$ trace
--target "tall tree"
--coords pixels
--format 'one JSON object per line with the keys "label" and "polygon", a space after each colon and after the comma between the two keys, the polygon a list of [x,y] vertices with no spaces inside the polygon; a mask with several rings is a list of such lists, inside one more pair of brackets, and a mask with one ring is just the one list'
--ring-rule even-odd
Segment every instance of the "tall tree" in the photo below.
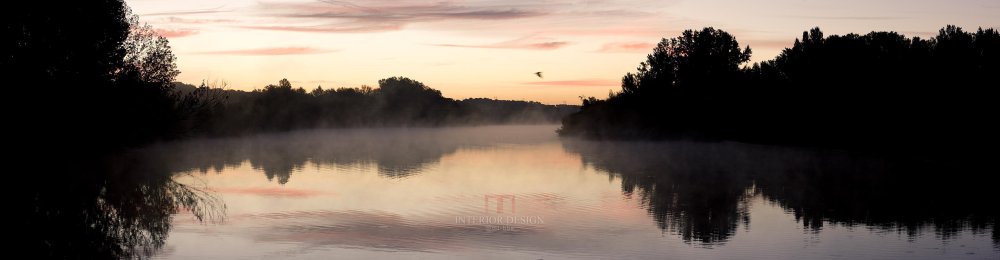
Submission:
{"label": "tall tree", "polygon": [[728,83],[737,77],[739,72],[739,65],[749,61],[751,51],[748,47],[741,49],[735,37],[724,31],[708,27],[699,31],[691,30],[684,31],[681,36],[669,39],[662,39],[648,56],[646,61],[641,63],[636,72],[625,74],[622,83],[622,93],[627,95],[645,91],[654,92],[669,88],[718,87]]}

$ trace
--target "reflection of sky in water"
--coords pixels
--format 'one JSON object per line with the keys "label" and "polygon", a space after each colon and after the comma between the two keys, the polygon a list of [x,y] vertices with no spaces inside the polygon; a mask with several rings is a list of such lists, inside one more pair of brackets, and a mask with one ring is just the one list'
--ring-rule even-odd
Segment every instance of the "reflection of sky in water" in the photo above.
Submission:
{"label": "reflection of sky in water", "polygon": [[[622,177],[605,172],[616,167],[611,163],[593,166],[601,161],[590,158],[585,164],[578,152],[590,153],[586,149],[566,144],[552,134],[553,127],[499,127],[438,130],[418,129],[374,134],[352,130],[269,136],[249,142],[242,138],[213,144],[223,158],[211,158],[198,142],[180,145],[184,155],[172,155],[172,167],[188,173],[177,177],[180,182],[207,186],[224,200],[228,209],[226,222],[218,225],[199,224],[186,215],[178,216],[165,248],[158,257],[176,259],[215,257],[240,258],[312,258],[324,256],[367,258],[452,258],[458,259],[665,258],[771,258],[775,259],[820,258],[991,258],[1000,253],[987,232],[961,231],[954,239],[942,240],[931,231],[912,236],[890,229],[872,229],[861,225],[847,226],[829,223],[819,229],[806,228],[790,212],[758,195],[744,200],[750,224],[739,224],[728,239],[708,244],[686,240],[670,230],[661,230],[648,209],[648,202],[641,192],[623,193]],[[511,230],[491,231],[480,225],[457,224],[455,217],[484,215],[484,194],[515,195],[517,216],[540,216],[544,224],[515,224]],[[269,164],[287,165],[286,182],[264,176]],[[419,166],[401,175],[387,175],[384,170],[402,165]],[[219,159],[226,161],[224,167],[204,167],[218,164]],[[385,153],[404,157],[387,159]]]}

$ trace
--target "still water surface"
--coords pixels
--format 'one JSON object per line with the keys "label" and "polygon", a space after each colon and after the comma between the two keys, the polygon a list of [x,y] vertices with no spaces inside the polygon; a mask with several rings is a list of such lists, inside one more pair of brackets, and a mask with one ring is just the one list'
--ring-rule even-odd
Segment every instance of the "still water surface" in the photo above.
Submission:
{"label": "still water surface", "polygon": [[966,259],[996,259],[1000,258],[995,201],[975,180],[957,176],[969,170],[945,161],[905,158],[890,158],[839,152],[721,142],[597,142],[558,138],[553,132],[556,126],[496,126],[492,127],[324,130],[224,139],[200,140],[162,145],[149,149],[161,166],[175,173],[174,181],[218,198],[217,217],[198,222],[189,211],[174,215],[165,243],[152,257],[159,259],[319,259],[331,258],[408,259]]}

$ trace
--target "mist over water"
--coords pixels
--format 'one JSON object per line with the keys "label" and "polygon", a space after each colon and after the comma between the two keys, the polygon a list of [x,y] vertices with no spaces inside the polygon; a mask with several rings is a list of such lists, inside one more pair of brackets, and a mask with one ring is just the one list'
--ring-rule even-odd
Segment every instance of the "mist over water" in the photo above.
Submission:
{"label": "mist over water", "polygon": [[[199,223],[183,212],[173,217],[173,228],[155,259],[183,259],[225,256],[229,258],[312,258],[330,256],[365,258],[505,259],[510,258],[548,259],[761,258],[790,259],[866,258],[987,259],[1000,255],[995,200],[988,192],[989,181],[973,174],[979,163],[950,159],[907,157],[726,142],[600,142],[556,137],[554,125],[435,128],[394,128],[315,130],[234,138],[193,140],[159,145],[143,150],[144,158],[173,173],[176,182],[205,188],[226,204],[225,222],[214,224]],[[495,220],[483,222],[467,221],[476,218]]]}
{"label": "mist over water", "polygon": [[[707,27],[665,39],[661,25],[631,18],[657,14],[645,6],[613,2],[623,12],[582,9],[560,12],[548,5],[485,6],[390,4],[383,6],[325,1],[297,5],[267,3],[199,9],[186,3],[156,4],[165,10],[135,13],[123,0],[22,3],[5,19],[0,64],[19,103],[10,106],[15,143],[10,172],[13,249],[41,259],[320,259],[335,257],[370,259],[692,259],[1000,259],[995,154],[994,95],[988,90],[1000,68],[1000,33],[995,29],[946,25],[936,32],[898,33],[891,19],[827,16],[795,19],[821,22],[843,33],[849,20],[867,20],[888,31],[831,35],[813,26],[773,58],[751,63],[751,48],[723,29]],[[395,50],[409,41],[435,49],[462,47],[462,51],[442,56],[408,50],[422,66],[407,68],[406,54],[370,44],[356,48],[283,47],[232,38],[205,51],[182,51],[183,59],[210,54],[257,61],[230,67],[253,72],[255,66],[296,77],[246,91],[228,88],[224,80],[204,79],[198,87],[176,81],[181,69],[167,37],[193,36],[176,42],[197,43],[201,36],[239,29],[270,31],[267,37],[313,32],[336,38],[337,32],[381,34],[418,28],[386,42]],[[547,29],[547,36],[507,31],[526,36],[484,45],[459,45],[424,25],[458,22],[475,29],[548,17],[568,21],[613,16],[628,18],[626,23]],[[601,44],[639,52],[652,48],[634,72],[608,78],[615,59],[635,56],[584,50]],[[581,105],[548,105],[533,101],[497,99],[497,95],[538,99],[615,85],[605,99],[579,95]],[[379,24],[375,31],[338,28],[262,26],[275,19]],[[381,78],[376,86],[339,86],[384,73],[386,61],[404,75]],[[411,77],[416,74],[440,87],[465,85],[459,101]],[[516,55],[527,48],[539,62],[503,62],[490,57]],[[327,66],[357,50],[364,54],[345,70]],[[634,34],[630,42],[602,42],[607,34]],[[144,23],[154,17],[174,28],[154,27]],[[723,9],[714,6],[697,15],[709,18]],[[320,63],[302,62],[338,50]],[[229,29],[202,31],[196,24]],[[956,13],[913,16],[945,18]],[[373,53],[392,54],[392,60],[380,59]],[[455,63],[467,54],[477,61]],[[264,44],[252,50],[240,42]],[[459,67],[433,62],[440,57]]]}
{"label": "mist over water", "polygon": [[542,125],[512,125],[485,127],[415,128],[368,128],[325,130],[306,130],[275,134],[263,134],[239,138],[205,139],[158,145],[150,148],[146,152],[158,160],[171,162],[166,165],[176,172],[197,169],[203,172],[211,171],[220,172],[229,167],[235,167],[247,162],[253,169],[263,171],[269,180],[276,178],[280,184],[288,183],[291,172],[300,171],[307,165],[362,167],[373,167],[381,176],[393,178],[407,177],[437,162],[443,156],[454,153],[460,149],[490,149],[498,146],[523,145],[556,140],[552,130],[556,126]]}

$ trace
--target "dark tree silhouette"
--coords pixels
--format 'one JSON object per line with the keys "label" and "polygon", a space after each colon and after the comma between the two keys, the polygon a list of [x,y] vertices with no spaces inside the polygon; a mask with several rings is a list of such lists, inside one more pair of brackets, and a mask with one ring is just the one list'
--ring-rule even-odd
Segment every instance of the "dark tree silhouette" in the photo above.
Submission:
{"label": "dark tree silhouette", "polygon": [[135,167],[133,157],[117,153],[152,141],[180,137],[186,130],[181,123],[185,104],[172,91],[172,82],[178,73],[167,41],[139,23],[122,1],[118,0],[58,2],[27,2],[10,7],[4,16],[0,69],[9,81],[9,97],[17,102],[7,103],[11,117],[8,126],[21,141],[13,147],[15,168],[27,166],[37,168],[12,170],[14,202],[11,225],[16,227],[14,247],[37,258],[70,258],[109,259],[142,256],[161,246],[170,227],[170,216],[184,206],[198,212],[200,194],[170,180],[169,173],[159,171],[154,167]]}
{"label": "dark tree silhouette", "polygon": [[592,138],[671,138],[730,139],[757,142],[831,146],[850,148],[905,149],[917,147],[940,147],[972,146],[976,142],[988,139],[996,129],[988,121],[994,114],[989,85],[994,83],[1000,37],[995,29],[981,29],[971,34],[955,26],[947,26],[933,39],[909,38],[894,32],[874,32],[864,35],[853,34],[826,36],[817,27],[806,32],[775,59],[739,68],[749,57],[749,47],[741,50],[734,38],[722,31],[709,28],[698,31],[687,31],[680,37],[662,41],[634,73],[627,74],[622,81],[622,89],[605,100],[586,98],[580,111],[564,119],[560,134],[585,136]]}
{"label": "dark tree silhouette", "polygon": [[55,143],[72,147],[83,147],[90,151],[113,150],[121,147],[179,135],[186,130],[175,127],[181,116],[177,112],[178,103],[170,91],[174,78],[178,73],[167,40],[155,34],[149,26],[141,25],[122,1],[91,1],[84,3],[51,4],[43,3],[29,3],[12,13],[4,27],[4,43],[2,69],[12,79],[27,110],[16,116],[30,135],[43,136]]}
{"label": "dark tree silhouette", "polygon": [[261,89],[248,92],[215,88],[199,87],[178,83],[176,91],[179,95],[196,100],[191,102],[204,109],[194,111],[205,117],[199,121],[205,126],[200,134],[215,135],[226,135],[314,128],[425,126],[502,124],[532,124],[553,123],[576,110],[576,106],[560,105],[546,105],[536,102],[497,100],[478,98],[457,101],[443,96],[440,91],[429,87],[418,81],[404,77],[392,77],[380,80],[378,88],[367,87],[326,89],[319,87],[307,92],[304,88],[292,86],[291,82],[285,79]]}
{"label": "dark tree silhouette", "polygon": [[384,116],[385,123],[407,125],[415,121],[425,121],[431,124],[440,124],[446,119],[448,111],[457,110],[457,105],[453,100],[444,98],[440,91],[429,88],[422,83],[405,77],[393,77],[379,80],[379,88],[374,92],[382,103],[380,111]]}
{"label": "dark tree silhouette", "polygon": [[659,95],[670,89],[679,88],[697,88],[701,89],[729,87],[733,80],[739,76],[739,65],[749,61],[751,51],[748,47],[741,50],[735,38],[726,32],[709,27],[700,31],[686,30],[678,37],[670,39],[662,39],[648,56],[646,61],[641,63],[636,73],[627,73],[622,80],[622,95],[641,95],[645,92],[649,95]]}
{"label": "dark tree silhouette", "polygon": [[736,95],[737,81],[741,77],[739,65],[748,61],[751,53],[749,48],[741,49],[734,37],[724,31],[711,28],[706,28],[700,31],[687,30],[681,36],[671,39],[663,39],[635,72],[625,75],[622,80],[622,90],[605,100],[586,99],[580,112],[564,119],[560,133],[564,135],[583,135],[596,138],[615,137],[685,136],[706,135],[706,131],[717,131],[729,108],[728,102]]}
{"label": "dark tree silhouette", "polygon": [[144,82],[157,85],[161,88],[170,88],[176,76],[180,73],[177,69],[175,62],[176,58],[173,54],[166,38],[160,36],[148,25],[141,24],[136,16],[128,17],[130,26],[130,32],[122,46],[125,50],[124,65],[117,73],[127,75],[126,77],[135,77]]}

